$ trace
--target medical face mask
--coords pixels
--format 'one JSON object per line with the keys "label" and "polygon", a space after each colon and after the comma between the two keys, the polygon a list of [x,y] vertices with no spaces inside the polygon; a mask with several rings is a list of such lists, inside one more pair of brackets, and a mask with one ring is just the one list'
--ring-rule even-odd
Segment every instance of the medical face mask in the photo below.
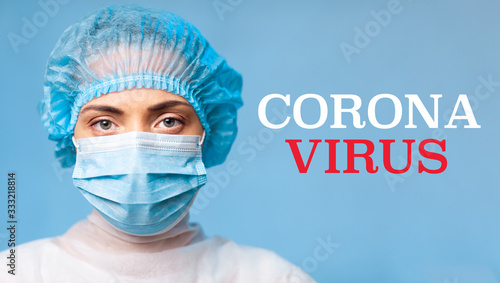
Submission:
{"label": "medical face mask", "polygon": [[155,235],[168,230],[177,224],[187,213],[198,191],[206,182],[206,171],[202,161],[201,146],[202,140],[201,136],[159,134],[143,132],[131,132],[123,134],[85,138],[77,140],[77,157],[73,176],[74,184],[99,213],[113,226],[127,233],[137,235]]}

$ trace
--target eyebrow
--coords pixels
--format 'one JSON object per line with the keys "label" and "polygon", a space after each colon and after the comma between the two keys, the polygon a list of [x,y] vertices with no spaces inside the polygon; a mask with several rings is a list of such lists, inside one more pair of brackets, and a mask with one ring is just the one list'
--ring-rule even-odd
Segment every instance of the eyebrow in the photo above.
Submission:
{"label": "eyebrow", "polygon": [[[108,112],[120,115],[124,114],[125,113],[121,110],[117,108],[111,106],[103,105],[89,105],[80,111],[80,114],[84,114],[82,113],[93,110],[96,111],[104,112]],[[192,105],[186,102],[171,100],[173,101],[167,101],[148,107],[148,111],[157,111],[176,106],[180,105],[187,106],[191,106]]]}
{"label": "eyebrow", "polygon": [[122,115],[124,112],[121,110],[117,108],[111,106],[101,105],[91,105],[87,106],[79,112],[82,114],[87,111],[93,110],[95,111],[108,112],[117,114]]}
{"label": "eyebrow", "polygon": [[191,107],[191,104],[182,101],[170,100],[171,101],[166,101],[152,106],[148,107],[148,111],[157,111],[176,106],[180,105],[187,106]]}

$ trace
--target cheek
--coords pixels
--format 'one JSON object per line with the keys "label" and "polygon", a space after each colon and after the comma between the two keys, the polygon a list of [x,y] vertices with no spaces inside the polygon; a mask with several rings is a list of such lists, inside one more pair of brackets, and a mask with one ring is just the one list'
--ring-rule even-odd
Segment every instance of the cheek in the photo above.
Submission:
{"label": "cheek", "polygon": [[198,121],[194,121],[189,127],[189,133],[186,134],[193,135],[202,135],[204,131],[204,129],[200,122]]}
{"label": "cheek", "polygon": [[90,136],[90,132],[87,130],[86,129],[79,119],[75,125],[74,131],[74,135],[75,139],[78,139],[88,137]]}
{"label": "cheek", "polygon": [[195,114],[194,113],[192,119],[191,117],[190,130],[190,134],[195,135],[202,135],[204,131],[204,129],[197,115]]}

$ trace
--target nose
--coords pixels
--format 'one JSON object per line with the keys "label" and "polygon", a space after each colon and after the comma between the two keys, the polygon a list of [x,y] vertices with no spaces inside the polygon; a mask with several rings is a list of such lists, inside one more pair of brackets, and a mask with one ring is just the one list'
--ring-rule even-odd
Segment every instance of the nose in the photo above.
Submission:
{"label": "nose", "polygon": [[124,132],[130,132],[134,131],[143,132],[153,132],[153,128],[152,126],[148,124],[147,118],[142,116],[144,115],[130,115],[125,122],[126,123]]}

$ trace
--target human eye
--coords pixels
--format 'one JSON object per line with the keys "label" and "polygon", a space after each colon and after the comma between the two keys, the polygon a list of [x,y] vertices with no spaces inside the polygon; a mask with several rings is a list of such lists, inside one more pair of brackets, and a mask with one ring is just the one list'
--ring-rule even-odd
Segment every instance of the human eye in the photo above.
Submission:
{"label": "human eye", "polygon": [[180,122],[180,121],[174,118],[167,118],[163,120],[162,121],[162,127],[171,128],[175,128],[173,127],[179,126]]}
{"label": "human eye", "polygon": [[160,118],[160,120],[156,125],[156,127],[162,129],[160,130],[165,131],[169,133],[175,134],[181,131],[184,126],[184,125],[183,121],[179,118],[170,116],[166,117],[164,117]]}
{"label": "human eye", "polygon": [[105,132],[106,132],[114,130],[116,127],[116,125],[112,122],[109,120],[104,119],[95,122],[90,126],[98,131]]}

